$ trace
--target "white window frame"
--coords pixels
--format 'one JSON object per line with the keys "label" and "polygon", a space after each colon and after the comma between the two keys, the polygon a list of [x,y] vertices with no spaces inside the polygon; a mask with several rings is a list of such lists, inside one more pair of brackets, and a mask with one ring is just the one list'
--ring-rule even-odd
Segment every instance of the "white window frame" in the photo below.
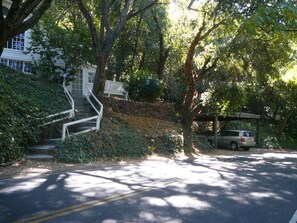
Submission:
{"label": "white window frame", "polygon": [[32,74],[32,65],[31,63],[27,61],[15,60],[4,58],[0,58],[0,63],[10,67],[13,69],[20,71],[27,74]]}
{"label": "white window frame", "polygon": [[89,84],[93,84],[94,82],[95,76],[95,72],[88,72],[88,82]]}
{"label": "white window frame", "polygon": [[6,46],[3,48],[14,50],[20,51],[24,51],[25,47],[25,43],[26,39],[25,36],[25,32],[22,33],[17,35],[10,40],[6,42]]}

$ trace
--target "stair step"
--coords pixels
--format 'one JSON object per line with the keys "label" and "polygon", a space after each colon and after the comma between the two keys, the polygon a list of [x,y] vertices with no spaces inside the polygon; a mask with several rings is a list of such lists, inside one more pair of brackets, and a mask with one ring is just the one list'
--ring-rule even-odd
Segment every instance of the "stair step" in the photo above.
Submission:
{"label": "stair step", "polygon": [[56,146],[52,144],[47,144],[45,145],[38,145],[33,147],[34,150],[38,150],[45,151],[56,149]]}
{"label": "stair step", "polygon": [[[45,139],[47,138],[43,137],[43,141],[41,145],[38,145],[34,147],[33,148],[29,155],[27,155],[27,158],[31,160],[46,161],[53,161],[56,153],[57,152],[56,145],[57,143],[61,141],[61,139],[59,133],[54,135],[56,136],[50,135],[45,135],[48,137],[56,137],[58,138]],[[88,103],[87,99],[83,96],[73,96],[74,101],[75,105],[75,116],[72,120],[72,121],[91,117],[97,115],[90,104]],[[79,131],[87,132],[92,131],[96,125],[96,120],[91,120],[84,123],[80,123],[75,125],[69,126],[69,132],[74,132],[70,135],[77,135],[77,131],[81,130]],[[62,121],[65,123],[68,121]],[[62,125],[61,128],[62,130]]]}
{"label": "stair step", "polygon": [[96,127],[94,126],[81,126],[80,129],[81,130],[83,131],[89,129]]}
{"label": "stair step", "polygon": [[58,143],[61,142],[61,138],[50,138],[52,139],[47,139],[44,141],[48,144],[49,144],[53,145]]}
{"label": "stair step", "polygon": [[42,154],[37,154],[33,155],[27,155],[27,158],[31,160],[42,161],[52,161],[54,160],[54,156],[50,155]]}

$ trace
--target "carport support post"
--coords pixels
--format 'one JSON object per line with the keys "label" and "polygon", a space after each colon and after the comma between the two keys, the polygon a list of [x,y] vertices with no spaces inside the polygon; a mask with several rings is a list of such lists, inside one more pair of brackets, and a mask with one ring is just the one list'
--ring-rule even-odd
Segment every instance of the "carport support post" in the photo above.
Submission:
{"label": "carport support post", "polygon": [[257,131],[256,135],[257,133],[256,140],[256,145],[259,146],[259,127],[260,129],[259,124],[259,119],[257,119]]}
{"label": "carport support post", "polygon": [[218,118],[218,114],[215,114],[215,117],[213,125],[214,135],[214,144],[216,150],[217,148],[217,132]]}

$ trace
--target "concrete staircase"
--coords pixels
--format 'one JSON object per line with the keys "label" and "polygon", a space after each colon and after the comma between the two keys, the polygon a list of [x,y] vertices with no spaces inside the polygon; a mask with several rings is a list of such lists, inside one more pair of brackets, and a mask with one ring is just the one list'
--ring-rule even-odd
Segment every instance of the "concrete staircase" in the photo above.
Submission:
{"label": "concrete staircase", "polygon": [[[55,159],[57,151],[56,144],[61,141],[61,138],[63,122],[51,124],[45,128],[43,133],[41,142],[37,145],[33,147],[29,155],[28,153],[27,158],[31,160],[42,161],[52,161]],[[83,118],[90,117],[96,115],[96,114],[84,96],[72,95],[75,105],[75,116],[74,120],[78,120]],[[69,131],[74,132],[89,128],[92,126],[96,125],[96,121],[91,121],[83,123],[73,126]],[[68,123],[69,118],[63,121]]]}
{"label": "concrete staircase", "polygon": [[56,143],[61,140],[58,138],[56,139],[46,140],[44,143],[37,145],[32,148],[32,150],[28,156],[27,154],[27,158],[31,160],[42,161],[53,161],[57,151],[56,147]]}

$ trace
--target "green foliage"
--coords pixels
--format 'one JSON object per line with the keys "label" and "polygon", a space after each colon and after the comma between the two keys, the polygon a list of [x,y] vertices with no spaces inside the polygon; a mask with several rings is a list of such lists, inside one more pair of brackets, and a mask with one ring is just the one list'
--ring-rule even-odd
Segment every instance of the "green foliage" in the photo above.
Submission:
{"label": "green foliage", "polygon": [[36,79],[33,76],[29,76],[15,71],[0,64],[0,145],[0,163],[11,161],[21,157],[29,148],[33,144],[38,140],[40,132],[38,126],[42,123],[42,119],[46,116],[66,109],[68,103],[64,96],[63,89],[57,84],[49,85]]}
{"label": "green foliage", "polygon": [[93,132],[86,134],[80,135],[66,139],[64,143],[59,144],[58,149],[58,159],[63,162],[70,163],[85,163],[97,160],[105,159],[122,158],[136,158],[143,157],[152,152],[149,150],[148,143],[146,137],[141,134],[135,129],[130,126],[125,122],[117,118],[103,118],[102,127],[98,133]]}
{"label": "green foliage", "polygon": [[175,103],[176,109],[178,111],[180,111],[183,103],[185,94],[187,89],[186,82],[184,74],[184,68],[181,68],[171,74],[169,74],[164,77],[164,92],[162,96],[162,98],[166,101],[170,101]]}
{"label": "green foliage", "polygon": [[200,152],[205,153],[211,152],[214,148],[209,142],[206,137],[207,136],[194,134],[192,136],[192,142],[195,148],[197,148]]}
{"label": "green foliage", "polygon": [[156,76],[144,71],[139,71],[130,75],[125,81],[125,88],[129,93],[129,97],[134,100],[139,101],[154,101],[160,97],[162,93],[163,89],[163,84],[162,82],[158,80]]}
{"label": "green foliage", "polygon": [[157,135],[153,133],[143,132],[129,124],[122,119],[115,116],[103,117],[102,127],[99,132],[92,132],[68,138],[62,143],[58,144],[58,157],[59,161],[69,163],[86,163],[101,160],[107,160],[125,158],[141,158],[154,153],[162,155],[173,155],[182,149],[182,139],[180,135],[172,135],[172,132],[167,134],[163,132]]}
{"label": "green foliage", "polygon": [[[47,13],[43,16],[41,24],[34,27],[33,31],[31,34],[31,44],[28,50],[31,53],[38,54],[39,58],[34,58],[34,67],[33,71],[40,77],[44,79],[56,82],[60,79],[61,73],[67,73],[71,76],[68,77],[70,81],[79,70],[80,70],[83,65],[94,61],[91,51],[91,39],[86,27],[78,23],[73,20],[74,16],[70,13],[76,13],[73,11],[63,12],[63,6],[61,5],[53,5]],[[62,18],[60,13],[64,13]]]}
{"label": "green foliage", "polygon": [[[169,27],[167,11],[166,10],[166,5],[158,4],[151,9],[152,10],[143,11],[136,16],[128,20],[126,25],[120,35],[113,49],[112,55],[108,62],[108,77],[111,78],[116,74],[119,79],[123,78],[126,74],[132,73],[138,70],[146,70],[153,73],[157,73],[158,64],[160,60],[161,47],[167,47],[168,41],[161,43],[160,40],[160,35],[167,36]],[[142,1],[138,1],[138,4],[146,4]],[[154,14],[157,19],[157,23],[154,19]],[[114,13],[116,18],[116,13]]]}
{"label": "green foliage", "polygon": [[156,136],[152,136],[150,140],[150,147],[149,147],[152,151],[160,154],[171,155],[181,151],[182,147],[182,139],[180,135],[154,135]]}

